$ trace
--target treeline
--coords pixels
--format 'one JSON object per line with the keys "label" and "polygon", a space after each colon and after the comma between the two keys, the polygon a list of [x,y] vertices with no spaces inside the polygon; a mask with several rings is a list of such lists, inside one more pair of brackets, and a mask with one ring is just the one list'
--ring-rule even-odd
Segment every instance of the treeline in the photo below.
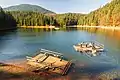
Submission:
{"label": "treeline", "polygon": [[37,12],[29,12],[17,11],[7,12],[7,13],[12,15],[14,17],[18,24],[18,26],[40,26],[51,25],[63,27],[67,26],[76,25],[81,25],[85,26],[83,25],[94,26],[120,26],[120,0],[113,0],[113,1],[109,3],[104,6],[103,7],[91,12],[88,14],[84,14],[70,13],[62,14],[48,15]]}
{"label": "treeline", "polygon": [[78,25],[78,23],[79,19],[80,19],[85,16],[85,14],[71,13],[67,13],[65,14],[58,14],[54,16],[56,20],[56,21],[59,25],[60,26],[67,26]]}
{"label": "treeline", "polygon": [[26,11],[28,12],[24,11],[9,11],[11,12],[6,12],[8,13],[12,15],[13,15],[13,16],[18,24],[18,26],[40,26],[51,25],[55,25],[56,23],[55,19],[53,18],[55,17],[45,15],[41,13],[37,12],[30,12]]}
{"label": "treeline", "polygon": [[0,8],[0,30],[8,29],[12,29],[16,27],[16,21],[11,14],[7,13],[4,12],[2,8]]}
{"label": "treeline", "polygon": [[81,25],[88,25],[93,26],[91,25],[96,26],[120,26],[120,0],[112,0],[111,2],[100,8],[94,11],[93,11],[85,16],[79,19],[78,24]]}
{"label": "treeline", "polygon": [[18,26],[44,26],[48,25],[57,26],[64,27],[62,26],[77,25],[78,23],[78,21],[81,16],[85,16],[82,14],[70,13],[62,14],[52,15],[48,15],[37,12],[30,12],[26,11],[28,12],[24,11],[12,11],[8,12],[5,12],[11,14],[11,16],[12,14],[18,24]]}

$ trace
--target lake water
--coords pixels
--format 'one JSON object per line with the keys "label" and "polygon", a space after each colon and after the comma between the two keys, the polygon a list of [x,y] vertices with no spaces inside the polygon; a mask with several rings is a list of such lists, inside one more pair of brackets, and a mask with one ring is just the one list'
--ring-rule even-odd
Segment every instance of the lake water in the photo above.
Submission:
{"label": "lake water", "polygon": [[[87,29],[73,30],[55,31],[42,31],[38,29],[17,29],[19,30],[14,30],[6,32],[0,32],[0,61],[16,59],[23,59],[27,56],[33,56],[38,49],[43,48],[63,53],[65,57],[66,57],[70,60],[73,60],[75,63],[76,69],[75,67],[76,73],[80,75],[81,72],[87,74],[85,73],[90,73],[95,74],[114,69],[119,69],[120,65],[120,31],[114,30],[109,30],[91,29]],[[84,41],[96,41],[100,43],[104,44],[105,48],[105,52],[102,54],[98,56],[94,57],[90,57],[79,53],[74,50],[73,45]],[[76,77],[75,75],[74,78]]]}

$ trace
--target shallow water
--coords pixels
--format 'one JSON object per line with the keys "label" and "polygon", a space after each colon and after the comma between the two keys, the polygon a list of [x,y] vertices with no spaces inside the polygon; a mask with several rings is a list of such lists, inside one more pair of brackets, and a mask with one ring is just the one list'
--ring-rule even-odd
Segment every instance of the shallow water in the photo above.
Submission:
{"label": "shallow water", "polygon": [[[38,49],[43,48],[59,52],[63,53],[65,57],[66,57],[70,60],[73,60],[75,64],[74,69],[69,75],[73,74],[74,76],[73,75],[74,80],[75,78],[81,79],[79,78],[84,76],[83,75],[97,74],[103,72],[108,71],[114,69],[118,69],[120,66],[120,31],[115,30],[111,30],[87,29],[74,30],[56,31],[40,31],[37,29],[17,29],[19,30],[15,30],[7,32],[0,32],[0,60],[2,61],[16,59],[23,59],[27,56],[33,56]],[[85,41],[96,41],[100,43],[104,44],[105,48],[105,52],[100,55],[96,57],[90,57],[79,53],[74,50],[73,45],[79,43],[77,42],[82,42]],[[76,73],[74,74],[72,73]],[[73,80],[72,78],[71,80]]]}

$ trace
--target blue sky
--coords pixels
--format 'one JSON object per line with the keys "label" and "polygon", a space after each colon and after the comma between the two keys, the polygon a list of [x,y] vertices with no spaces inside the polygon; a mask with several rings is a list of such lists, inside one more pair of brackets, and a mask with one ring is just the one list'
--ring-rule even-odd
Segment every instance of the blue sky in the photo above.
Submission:
{"label": "blue sky", "polygon": [[0,6],[4,7],[2,8],[7,7],[12,5],[25,4],[32,4],[41,6],[45,8],[53,11],[57,13],[65,13],[70,12],[85,13],[89,13],[89,12],[94,10],[100,7],[101,6],[102,6],[111,1],[112,0],[0,0]]}

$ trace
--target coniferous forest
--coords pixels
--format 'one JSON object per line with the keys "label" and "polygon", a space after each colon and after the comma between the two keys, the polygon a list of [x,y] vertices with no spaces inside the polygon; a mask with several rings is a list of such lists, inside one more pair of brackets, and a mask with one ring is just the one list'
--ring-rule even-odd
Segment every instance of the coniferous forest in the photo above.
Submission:
{"label": "coniferous forest", "polygon": [[0,10],[0,30],[9,29],[17,28],[16,27],[17,24],[16,21],[12,15],[8,12],[9,13],[5,13],[1,7]]}
{"label": "coniferous forest", "polygon": [[0,16],[1,26],[2,24],[1,28],[5,28],[4,27],[9,25],[11,26],[15,26],[16,21],[17,23],[17,25],[20,26],[41,26],[50,25],[62,27],[76,25],[81,25],[85,26],[83,25],[92,26],[120,26],[120,0],[114,0],[109,3],[103,6],[96,10],[91,12],[88,14],[73,13],[57,14],[46,14],[38,12],[32,11],[6,11],[4,12],[1,8],[0,12]]}

